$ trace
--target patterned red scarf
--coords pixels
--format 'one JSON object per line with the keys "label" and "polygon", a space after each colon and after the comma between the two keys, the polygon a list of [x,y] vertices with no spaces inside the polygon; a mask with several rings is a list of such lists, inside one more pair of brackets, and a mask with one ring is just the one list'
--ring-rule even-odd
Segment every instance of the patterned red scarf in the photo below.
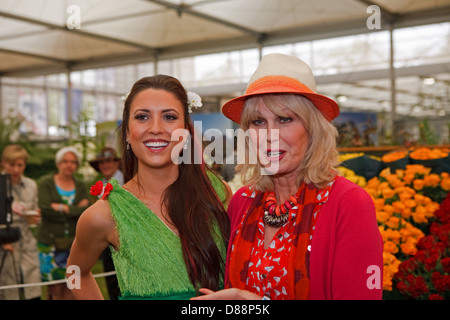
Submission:
{"label": "patterned red scarf", "polygon": [[[321,207],[328,197],[333,181],[325,189],[319,189],[310,184],[303,183],[300,187],[297,193],[298,197],[298,211],[293,220],[287,223],[295,223],[294,236],[286,268],[287,270],[288,284],[286,289],[289,296],[296,300],[308,299],[310,290],[309,273],[310,244],[314,229]],[[255,236],[258,229],[257,225],[263,213],[265,199],[268,193],[260,193],[256,194],[255,199],[243,218],[233,240],[233,245],[229,261],[229,280],[226,286],[228,288],[237,288],[249,290],[246,285],[248,267],[254,243]]]}

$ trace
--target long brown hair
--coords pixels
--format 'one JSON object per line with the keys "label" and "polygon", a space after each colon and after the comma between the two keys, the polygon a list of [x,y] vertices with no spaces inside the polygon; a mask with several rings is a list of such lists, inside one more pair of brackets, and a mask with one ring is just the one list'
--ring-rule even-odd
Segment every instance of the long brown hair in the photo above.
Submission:
{"label": "long brown hair", "polygon": [[[207,175],[208,169],[202,159],[201,164],[194,160],[194,155],[192,152],[190,164],[183,163],[179,164],[179,175],[176,181],[165,190],[162,203],[165,207],[172,222],[178,230],[182,247],[183,257],[190,280],[197,290],[202,287],[218,290],[224,274],[224,267],[225,263],[219,247],[226,248],[228,242],[230,225],[227,214]],[[130,181],[138,171],[138,163],[136,157],[131,149],[127,150],[127,144],[126,140],[129,121],[131,104],[135,96],[140,92],[146,89],[155,89],[164,90],[171,93],[182,103],[184,111],[185,127],[193,137],[193,126],[190,119],[187,103],[187,94],[183,86],[176,78],[165,75],[157,75],[149,77],[145,77],[137,81],[133,86],[125,102],[121,127],[122,168],[124,176],[124,182]],[[221,245],[218,239],[222,239],[223,243]]]}

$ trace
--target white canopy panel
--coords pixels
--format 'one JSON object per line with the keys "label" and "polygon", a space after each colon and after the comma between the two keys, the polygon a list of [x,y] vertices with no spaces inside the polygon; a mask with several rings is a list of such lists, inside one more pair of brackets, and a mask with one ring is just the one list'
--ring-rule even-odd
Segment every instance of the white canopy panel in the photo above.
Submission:
{"label": "white canopy panel", "polygon": [[336,36],[372,32],[367,26],[367,21],[371,14],[367,10],[370,5],[377,5],[381,11],[381,30],[431,23],[450,21],[450,0],[319,0],[112,0],[1,0],[0,5],[0,76],[36,75],[62,72],[68,68],[75,70],[190,56],[223,51],[252,48],[298,41],[321,39]]}

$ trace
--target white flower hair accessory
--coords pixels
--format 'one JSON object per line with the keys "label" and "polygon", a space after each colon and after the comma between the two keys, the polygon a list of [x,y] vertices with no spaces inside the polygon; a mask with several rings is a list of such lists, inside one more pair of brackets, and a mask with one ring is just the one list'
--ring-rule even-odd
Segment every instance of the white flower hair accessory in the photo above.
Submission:
{"label": "white flower hair accessory", "polygon": [[189,113],[192,113],[192,109],[193,107],[197,108],[202,107],[201,97],[197,94],[193,92],[187,92],[188,102],[187,100],[188,105],[188,109]]}
{"label": "white flower hair accessory", "polygon": [[127,93],[121,96],[122,103],[123,102],[125,102],[130,92]]}

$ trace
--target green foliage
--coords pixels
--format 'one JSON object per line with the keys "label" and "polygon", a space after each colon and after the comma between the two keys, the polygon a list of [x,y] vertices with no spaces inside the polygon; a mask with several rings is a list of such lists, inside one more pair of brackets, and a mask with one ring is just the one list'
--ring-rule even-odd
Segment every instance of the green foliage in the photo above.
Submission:
{"label": "green foliage", "polygon": [[419,127],[420,135],[419,142],[420,144],[429,145],[434,145],[438,144],[439,140],[438,136],[432,128],[431,128],[427,119],[425,119],[425,120],[419,123]]}
{"label": "green foliage", "polygon": [[44,146],[33,143],[20,143],[28,152],[30,156],[28,160],[26,169],[24,174],[29,177],[37,181],[41,177],[52,172],[56,172],[57,171],[55,163],[55,155],[58,149],[56,148],[52,148],[48,146]]}
{"label": "green foliage", "polygon": [[19,130],[21,124],[23,120],[22,118],[13,115],[14,111],[10,109],[7,116],[0,118],[0,150],[3,150],[5,146],[15,142],[20,135]]}

